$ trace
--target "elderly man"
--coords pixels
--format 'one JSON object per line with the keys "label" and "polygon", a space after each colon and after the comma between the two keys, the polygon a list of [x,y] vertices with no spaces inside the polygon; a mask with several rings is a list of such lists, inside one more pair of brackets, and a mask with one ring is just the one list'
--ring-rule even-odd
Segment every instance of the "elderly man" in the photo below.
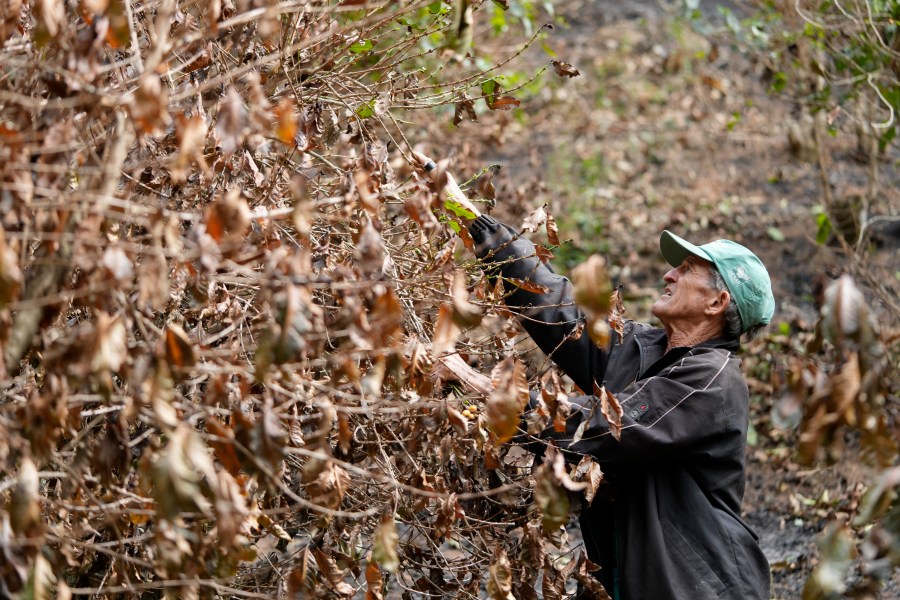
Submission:
{"label": "elderly man", "polygon": [[[742,336],[750,338],[769,322],[775,310],[769,275],[760,260],[746,248],[727,239],[696,246],[667,231],[660,238],[661,255],[674,267],[664,275],[665,289],[651,309],[663,328],[628,322],[622,339],[603,349],[592,342],[585,329],[576,327],[585,318],[573,302],[572,285],[536,258],[534,245],[491,217],[479,216],[469,228],[488,275],[535,282],[550,291],[541,294],[508,285],[507,307],[521,315],[524,328],[544,352],[585,392],[593,391],[595,382],[614,394],[623,407],[621,441],[615,440],[594,396],[570,398],[573,406],[564,435],[547,430],[541,437],[554,439],[571,461],[590,454],[602,465],[608,486],[579,517],[588,556],[602,567],[597,575],[614,600],[770,599],[770,569],[755,534],[740,517],[745,481],[745,443],[749,417],[749,393],[735,354]],[[578,443],[570,443],[576,430],[583,420],[589,420]]]}

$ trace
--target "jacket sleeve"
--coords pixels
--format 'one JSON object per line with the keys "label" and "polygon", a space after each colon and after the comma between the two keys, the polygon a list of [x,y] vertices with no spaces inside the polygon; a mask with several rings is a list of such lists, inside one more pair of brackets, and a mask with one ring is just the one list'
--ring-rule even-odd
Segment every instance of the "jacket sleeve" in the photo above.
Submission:
{"label": "jacket sleeve", "polygon": [[[747,387],[734,358],[728,352],[716,350],[696,356],[689,354],[662,374],[636,381],[616,395],[624,412],[621,417],[621,440],[615,440],[596,396],[571,397],[572,411],[568,419],[566,433],[556,433],[550,427],[541,434],[544,439],[554,439],[569,461],[577,462],[583,455],[592,455],[601,465],[615,467],[666,461],[685,457],[697,443],[718,436],[734,436],[741,428],[746,429]],[[572,443],[578,429],[585,422],[580,441]]]}
{"label": "jacket sleeve", "polygon": [[[584,314],[574,303],[572,286],[568,279],[557,274],[537,257],[534,244],[510,228],[487,216],[480,216],[469,229],[476,246],[476,251],[488,276],[492,278],[500,277],[507,293],[506,306],[519,315],[524,328],[536,343],[574,382],[584,392],[592,392],[594,380],[602,383],[609,353],[592,342],[584,326]],[[532,291],[516,283],[525,281],[533,283]]]}

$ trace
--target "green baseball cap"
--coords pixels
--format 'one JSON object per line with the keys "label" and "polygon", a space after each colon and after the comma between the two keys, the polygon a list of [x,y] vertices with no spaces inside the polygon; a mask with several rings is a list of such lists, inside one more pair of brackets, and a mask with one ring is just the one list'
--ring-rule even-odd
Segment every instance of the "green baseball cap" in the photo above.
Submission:
{"label": "green baseball cap", "polygon": [[660,250],[665,260],[674,267],[680,266],[687,256],[693,255],[712,262],[722,276],[730,293],[736,304],[742,320],[744,331],[756,325],[769,323],[774,313],[775,305],[769,274],[760,259],[747,248],[731,240],[721,239],[697,247],[667,230],[660,236]]}

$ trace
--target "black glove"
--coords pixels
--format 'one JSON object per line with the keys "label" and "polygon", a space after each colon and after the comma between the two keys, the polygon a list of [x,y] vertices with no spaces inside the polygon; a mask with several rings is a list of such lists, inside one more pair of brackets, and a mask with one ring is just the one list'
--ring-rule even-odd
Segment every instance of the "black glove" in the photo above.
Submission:
{"label": "black glove", "polygon": [[472,223],[469,227],[469,232],[475,245],[475,253],[479,258],[483,258],[493,250],[497,250],[512,241],[519,234],[508,226],[499,222],[492,217],[485,215],[480,215]]}

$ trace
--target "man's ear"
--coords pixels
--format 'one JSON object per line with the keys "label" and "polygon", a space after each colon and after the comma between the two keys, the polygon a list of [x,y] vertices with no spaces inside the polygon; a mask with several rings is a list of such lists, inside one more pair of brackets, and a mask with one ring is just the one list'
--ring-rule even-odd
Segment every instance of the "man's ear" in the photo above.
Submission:
{"label": "man's ear", "polygon": [[709,298],[705,311],[705,313],[711,316],[723,314],[729,305],[731,300],[730,292],[723,290],[717,292]]}

